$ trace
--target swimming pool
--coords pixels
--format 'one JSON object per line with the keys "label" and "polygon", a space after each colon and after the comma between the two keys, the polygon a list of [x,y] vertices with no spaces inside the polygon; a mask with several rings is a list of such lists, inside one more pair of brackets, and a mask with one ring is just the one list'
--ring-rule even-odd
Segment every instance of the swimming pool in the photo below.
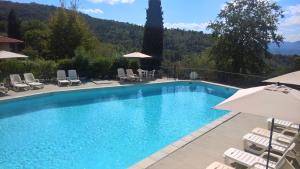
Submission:
{"label": "swimming pool", "polygon": [[141,160],[171,143],[205,125],[226,114],[228,112],[211,109],[213,106],[232,95],[236,91],[234,89],[203,83],[176,82],[158,84],[85,90],[47,94],[0,102],[0,168],[32,168],[55,169],[61,168],[68,169],[92,169],[96,168],[107,169],[121,169],[126,168]]}

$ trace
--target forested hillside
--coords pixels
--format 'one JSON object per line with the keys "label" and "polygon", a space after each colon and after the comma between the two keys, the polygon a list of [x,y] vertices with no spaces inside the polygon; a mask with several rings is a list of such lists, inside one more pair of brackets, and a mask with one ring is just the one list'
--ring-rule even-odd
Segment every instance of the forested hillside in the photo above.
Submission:
{"label": "forested hillside", "polygon": [[[82,14],[85,20],[96,37],[101,41],[106,43],[110,43],[118,46],[122,51],[126,52],[130,52],[136,50],[141,50],[143,35],[143,27],[136,25],[114,21],[108,20],[99,19],[91,17],[85,14]],[[198,53],[202,52],[206,48],[212,46],[213,41],[210,35],[199,32],[190,31],[174,30],[167,30],[166,28],[165,33],[164,50],[167,57],[176,55],[181,57]],[[14,9],[19,18],[23,21],[30,20],[38,20],[47,22],[49,17],[57,8],[53,6],[44,5],[33,3],[27,4],[21,3],[17,3],[6,1],[0,1],[0,32],[2,27],[6,27],[1,25],[5,24],[7,16],[10,10],[10,9]]]}

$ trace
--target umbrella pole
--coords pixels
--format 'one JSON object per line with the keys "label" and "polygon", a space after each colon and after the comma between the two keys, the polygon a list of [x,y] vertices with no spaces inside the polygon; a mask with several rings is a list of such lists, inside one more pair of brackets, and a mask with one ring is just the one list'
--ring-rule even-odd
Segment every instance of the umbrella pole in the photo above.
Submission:
{"label": "umbrella pole", "polygon": [[272,117],[272,122],[271,126],[270,137],[268,149],[267,160],[266,169],[268,169],[269,166],[270,154],[272,146],[272,138],[273,134],[274,124],[275,119],[273,118]]}

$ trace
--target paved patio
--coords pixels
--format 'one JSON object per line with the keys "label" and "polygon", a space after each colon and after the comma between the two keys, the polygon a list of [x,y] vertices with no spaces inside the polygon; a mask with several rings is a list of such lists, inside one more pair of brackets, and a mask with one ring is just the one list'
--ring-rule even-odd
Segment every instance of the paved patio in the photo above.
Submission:
{"label": "paved patio", "polygon": [[[231,147],[243,149],[242,140],[243,135],[250,131],[254,128],[260,126],[258,127],[266,128],[266,117],[245,114],[241,113],[224,123],[220,125],[214,129],[199,137],[195,140],[164,158],[146,169],[205,169],[211,162],[216,161],[223,162],[223,155],[224,151]],[[287,164],[283,169],[291,169]],[[297,150],[300,151],[300,146],[297,144]]]}

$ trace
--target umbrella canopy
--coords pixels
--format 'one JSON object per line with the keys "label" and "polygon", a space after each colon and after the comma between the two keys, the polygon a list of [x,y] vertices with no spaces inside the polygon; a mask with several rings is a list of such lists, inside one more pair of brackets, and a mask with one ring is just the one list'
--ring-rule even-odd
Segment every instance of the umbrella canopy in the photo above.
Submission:
{"label": "umbrella canopy", "polygon": [[127,54],[122,57],[129,58],[151,58],[153,57],[139,52],[135,52],[133,53]]}
{"label": "umbrella canopy", "polygon": [[234,111],[252,114],[270,117],[286,120],[297,123],[300,123],[300,91],[284,86],[271,85],[267,86],[263,86],[245,89],[240,90],[232,96],[226,100],[214,107],[217,109],[229,110]]}
{"label": "umbrella canopy", "polygon": [[[266,169],[268,169],[270,159],[270,155],[272,142],[272,138],[274,126],[274,118],[276,118],[291,121],[296,123],[300,123],[300,91],[284,86],[272,85],[267,86],[263,86],[245,89],[240,90],[232,96],[216,106],[214,107],[217,109],[229,110],[234,111],[241,112],[258,115],[272,117],[272,122],[269,141],[267,160]],[[299,126],[299,132],[300,130],[300,124]]]}
{"label": "umbrella canopy", "polygon": [[21,54],[19,54],[15,53],[6,51],[0,51],[0,59],[4,59],[15,58],[26,58],[29,57]]}
{"label": "umbrella canopy", "polygon": [[278,82],[281,83],[295,85],[300,85],[300,71],[296,71],[296,72],[289,73],[281,76],[275,77],[264,81],[262,82],[276,83]]}

